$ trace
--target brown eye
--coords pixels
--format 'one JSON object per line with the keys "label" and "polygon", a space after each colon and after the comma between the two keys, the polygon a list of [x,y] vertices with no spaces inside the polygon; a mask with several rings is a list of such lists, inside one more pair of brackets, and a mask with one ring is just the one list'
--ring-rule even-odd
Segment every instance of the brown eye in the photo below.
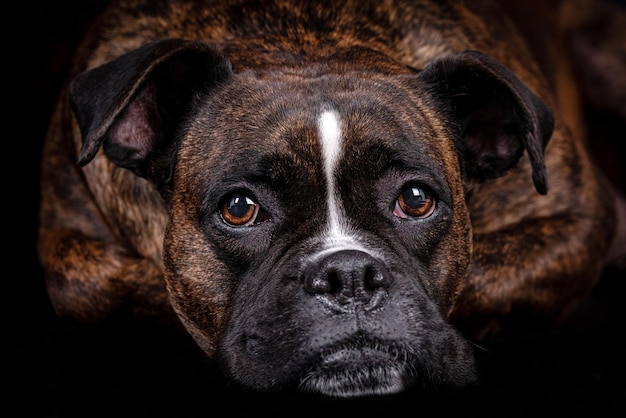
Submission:
{"label": "brown eye", "polygon": [[256,220],[259,213],[259,205],[249,197],[244,194],[234,194],[225,200],[225,201],[221,209],[221,216],[226,223],[232,226],[249,226],[255,223]]}
{"label": "brown eye", "polygon": [[423,218],[429,216],[434,211],[434,199],[432,195],[419,187],[411,186],[404,189],[397,198],[393,212],[395,216],[405,219],[410,218]]}

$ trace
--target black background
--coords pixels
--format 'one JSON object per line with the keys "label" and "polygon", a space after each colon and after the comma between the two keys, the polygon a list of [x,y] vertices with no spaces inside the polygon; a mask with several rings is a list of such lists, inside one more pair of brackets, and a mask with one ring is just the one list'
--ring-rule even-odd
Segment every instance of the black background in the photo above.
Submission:
{"label": "black background", "polygon": [[[591,298],[567,321],[555,329],[502,337],[489,343],[478,356],[482,373],[482,386],[461,391],[426,393],[414,390],[402,395],[385,398],[341,401],[288,393],[272,394],[248,393],[221,379],[189,337],[167,337],[158,330],[131,325],[113,327],[109,325],[83,326],[61,320],[52,312],[35,253],[40,149],[48,119],[78,39],[104,2],[100,0],[23,1],[6,6],[0,14],[2,83],[0,126],[2,158],[2,190],[5,226],[0,299],[2,318],[0,333],[0,381],[0,415],[7,417],[126,416],[255,416],[266,413],[275,416],[346,416],[519,417],[552,415],[562,417],[626,417],[626,309],[624,305],[626,282],[624,271],[608,270]],[[594,151],[611,177],[624,187],[625,157],[624,123],[589,109],[593,132],[601,133],[604,142],[593,143]]]}

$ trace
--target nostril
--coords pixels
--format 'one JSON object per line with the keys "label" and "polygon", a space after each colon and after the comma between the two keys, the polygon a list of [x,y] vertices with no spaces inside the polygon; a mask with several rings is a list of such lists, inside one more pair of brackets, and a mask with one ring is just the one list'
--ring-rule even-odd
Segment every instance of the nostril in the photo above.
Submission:
{"label": "nostril", "polygon": [[389,285],[387,276],[381,272],[381,270],[372,266],[367,266],[364,272],[363,277],[363,285],[366,290],[373,291],[379,288],[386,287]]}
{"label": "nostril", "polygon": [[338,272],[334,269],[329,269],[324,272],[326,273],[311,276],[306,282],[306,287],[308,291],[314,294],[331,294],[336,293],[339,289],[341,285],[341,280]]}

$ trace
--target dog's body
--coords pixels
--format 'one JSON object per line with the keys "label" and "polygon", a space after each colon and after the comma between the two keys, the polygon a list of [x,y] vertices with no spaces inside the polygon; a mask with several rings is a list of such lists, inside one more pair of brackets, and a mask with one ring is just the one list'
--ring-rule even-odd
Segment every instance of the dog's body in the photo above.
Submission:
{"label": "dog's body", "polygon": [[115,1],[102,16],[81,48],[68,97],[63,96],[52,120],[44,150],[39,250],[51,299],[58,313],[91,322],[125,312],[180,321],[203,349],[237,381],[252,388],[272,390],[292,386],[339,397],[398,392],[413,383],[465,385],[476,380],[471,347],[458,330],[477,340],[497,331],[516,312],[558,321],[589,294],[607,260],[623,255],[618,212],[610,193],[586,154],[575,97],[562,93],[571,87],[566,61],[543,61],[560,50],[548,42],[540,52],[530,47],[501,9],[487,2],[383,1],[327,2]]}

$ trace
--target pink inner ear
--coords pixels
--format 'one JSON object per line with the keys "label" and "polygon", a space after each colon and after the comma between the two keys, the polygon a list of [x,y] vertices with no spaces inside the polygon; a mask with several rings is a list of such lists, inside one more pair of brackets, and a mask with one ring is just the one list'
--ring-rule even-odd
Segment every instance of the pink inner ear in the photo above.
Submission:
{"label": "pink inner ear", "polygon": [[154,92],[155,88],[152,86],[142,90],[136,99],[131,102],[111,129],[106,146],[110,149],[112,148],[125,155],[128,159],[137,160],[146,158],[153,149],[156,144],[156,133],[159,128],[160,122],[160,116],[154,98]]}

